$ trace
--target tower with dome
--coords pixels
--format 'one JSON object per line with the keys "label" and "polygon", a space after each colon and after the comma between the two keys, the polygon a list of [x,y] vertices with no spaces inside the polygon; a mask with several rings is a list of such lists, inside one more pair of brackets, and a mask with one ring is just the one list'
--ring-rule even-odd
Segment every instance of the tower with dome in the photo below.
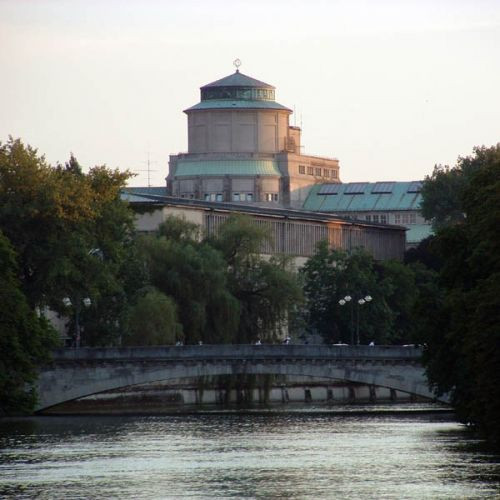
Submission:
{"label": "tower with dome", "polygon": [[275,101],[275,87],[239,72],[239,60],[237,60],[235,73],[201,87],[201,97],[200,102],[184,110],[188,120],[188,152],[170,156],[167,189],[169,195],[187,199],[298,208],[302,206],[312,186],[322,183],[339,183],[339,163],[337,159],[320,157],[301,154],[301,128],[290,125],[291,109]]}

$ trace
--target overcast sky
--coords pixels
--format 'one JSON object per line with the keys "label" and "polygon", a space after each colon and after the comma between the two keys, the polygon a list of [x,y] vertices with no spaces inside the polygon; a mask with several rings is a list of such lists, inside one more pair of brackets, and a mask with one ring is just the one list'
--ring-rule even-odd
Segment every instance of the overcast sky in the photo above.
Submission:
{"label": "overcast sky", "polygon": [[[210,0],[155,1],[81,0],[0,0],[0,142],[12,135],[36,147],[52,163],[67,161],[72,151],[84,167],[102,164],[122,169],[145,170],[149,151],[152,185],[164,185],[169,155],[187,150],[187,119],[182,110],[199,102],[199,87],[234,72],[233,59],[242,59],[241,72],[276,86],[276,101],[297,111],[290,124],[302,125],[304,152],[339,158],[342,181],[418,180],[431,173],[434,163],[455,164],[457,157],[471,154],[474,145],[491,145],[500,141],[500,0],[393,1],[333,0]],[[139,172],[131,185],[147,185],[147,172]]]}

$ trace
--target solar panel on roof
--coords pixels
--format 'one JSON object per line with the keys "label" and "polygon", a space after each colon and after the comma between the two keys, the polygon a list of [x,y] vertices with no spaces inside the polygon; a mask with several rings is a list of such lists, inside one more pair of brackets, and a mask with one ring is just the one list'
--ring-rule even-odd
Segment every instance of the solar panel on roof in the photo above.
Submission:
{"label": "solar panel on roof", "polygon": [[352,183],[348,184],[344,192],[344,194],[364,194],[367,183]]}
{"label": "solar panel on roof", "polygon": [[320,188],[317,194],[320,195],[333,195],[338,194],[340,188],[340,184],[336,183],[334,184],[323,184]]}
{"label": "solar panel on roof", "polygon": [[410,183],[410,184],[407,191],[409,193],[418,193],[421,191],[422,181],[414,181]]}
{"label": "solar panel on roof", "polygon": [[390,194],[393,190],[394,182],[376,182],[374,186],[371,192],[371,193],[376,194],[382,194],[386,193]]}

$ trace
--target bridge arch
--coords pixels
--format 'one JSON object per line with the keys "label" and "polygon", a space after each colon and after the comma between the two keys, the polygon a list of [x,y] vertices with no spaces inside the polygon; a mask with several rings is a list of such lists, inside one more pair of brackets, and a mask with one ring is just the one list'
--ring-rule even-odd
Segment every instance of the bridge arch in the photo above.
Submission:
{"label": "bridge arch", "polygon": [[40,372],[38,383],[39,402],[35,410],[40,411],[58,404],[94,394],[124,387],[174,379],[241,374],[265,374],[313,377],[352,382],[388,388],[422,397],[434,399],[434,394],[429,390],[424,371],[419,361],[420,351],[404,348],[386,348],[315,346],[197,346],[149,348],[56,350],[53,363]]}

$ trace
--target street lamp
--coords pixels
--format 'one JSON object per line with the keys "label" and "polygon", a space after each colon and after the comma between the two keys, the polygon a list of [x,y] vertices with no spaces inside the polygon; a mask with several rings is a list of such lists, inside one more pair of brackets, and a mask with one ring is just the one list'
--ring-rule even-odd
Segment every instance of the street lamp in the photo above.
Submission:
{"label": "street lamp", "polygon": [[350,344],[353,345],[354,343],[354,336],[353,317],[353,313],[352,298],[350,295],[346,295],[344,298],[339,300],[339,305],[343,306],[348,303],[351,302],[351,324],[350,326],[351,340]]}
{"label": "street lamp", "polygon": [[354,317],[353,304],[356,299],[356,314],[357,318],[356,327],[356,344],[358,345],[360,344],[359,329],[359,306],[361,306],[372,301],[372,297],[370,295],[362,296],[358,298],[353,300],[352,295],[347,295],[338,301],[339,305],[343,306],[351,301],[351,345],[354,345]]}
{"label": "street lamp", "polygon": [[360,343],[359,330],[359,317],[360,315],[359,310],[359,306],[361,306],[372,301],[372,297],[369,295],[367,295],[363,298],[358,299],[357,304],[358,302],[357,311],[357,324],[356,333],[357,345],[361,344]]}
{"label": "street lamp", "polygon": [[[76,331],[75,340],[75,348],[80,348],[81,335],[80,320],[80,315],[81,307],[80,300],[76,299],[74,307],[75,317],[75,333]],[[69,297],[64,297],[62,300],[63,305],[66,307],[71,307],[73,304]],[[88,297],[84,297],[81,301],[86,308],[90,307],[91,303],[91,299]]]}

